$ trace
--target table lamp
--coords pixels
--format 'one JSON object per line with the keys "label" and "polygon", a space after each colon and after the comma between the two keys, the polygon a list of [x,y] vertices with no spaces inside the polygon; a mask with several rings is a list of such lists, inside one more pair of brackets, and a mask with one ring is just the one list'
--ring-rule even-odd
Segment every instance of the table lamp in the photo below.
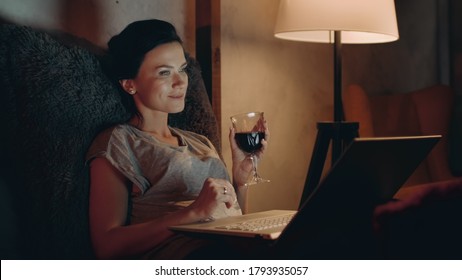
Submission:
{"label": "table lamp", "polygon": [[342,57],[341,50],[342,44],[352,44],[381,43],[394,41],[399,38],[395,9],[394,0],[280,0],[278,14],[274,33],[276,38],[298,41],[322,43],[333,43],[334,67],[333,122],[318,122],[317,126],[318,132],[302,197],[302,201],[318,185],[325,162],[327,153],[330,143],[332,143],[332,165],[340,157],[346,145],[358,135],[359,124],[355,122],[344,122],[342,98],[342,79],[341,74]]}

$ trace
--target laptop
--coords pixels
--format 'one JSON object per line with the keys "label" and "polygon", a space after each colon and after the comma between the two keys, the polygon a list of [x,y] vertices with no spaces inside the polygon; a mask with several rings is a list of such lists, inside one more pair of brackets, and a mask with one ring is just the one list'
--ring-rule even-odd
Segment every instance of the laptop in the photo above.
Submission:
{"label": "laptop", "polygon": [[184,233],[216,234],[220,235],[259,238],[271,240],[281,239],[282,244],[285,240],[294,240],[295,236],[302,238],[301,234],[308,229],[315,234],[316,229],[328,228],[335,224],[336,229],[349,227],[351,223],[360,223],[370,218],[373,209],[376,205],[389,201],[423,160],[439,140],[441,135],[424,136],[363,138],[355,138],[306,200],[300,204],[299,210],[271,210],[224,218],[206,222],[199,222],[168,227],[174,231]]}

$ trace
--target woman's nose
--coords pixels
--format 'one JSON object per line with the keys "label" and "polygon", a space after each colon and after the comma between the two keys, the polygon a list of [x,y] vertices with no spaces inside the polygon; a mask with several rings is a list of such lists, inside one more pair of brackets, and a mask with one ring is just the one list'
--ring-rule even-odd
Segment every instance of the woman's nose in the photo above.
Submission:
{"label": "woman's nose", "polygon": [[188,82],[188,76],[186,74],[182,73],[176,73],[174,79],[174,86],[177,87],[187,86]]}

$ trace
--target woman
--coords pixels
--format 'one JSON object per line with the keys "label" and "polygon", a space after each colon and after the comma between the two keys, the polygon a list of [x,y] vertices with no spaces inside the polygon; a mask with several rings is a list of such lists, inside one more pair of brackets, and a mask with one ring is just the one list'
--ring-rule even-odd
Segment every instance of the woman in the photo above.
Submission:
{"label": "woman", "polygon": [[[168,230],[169,226],[231,215],[239,215],[246,202],[246,189],[243,185],[252,170],[252,164],[237,147],[232,128],[229,135],[233,164],[232,168],[233,184],[231,183],[225,167],[212,144],[205,136],[167,126],[168,114],[183,111],[185,104],[185,98],[188,82],[186,59],[181,40],[171,24],[158,20],[146,20],[132,23],[108,42],[109,51],[114,60],[120,86],[132,99],[133,114],[127,123],[117,125],[104,131],[94,140],[87,157],[90,162],[91,179],[89,212],[90,216],[90,232],[95,253],[98,258],[125,258],[130,257],[169,258],[190,258],[199,252],[212,248],[207,241],[177,235]],[[263,148],[260,154],[264,151],[267,142],[263,140]]]}

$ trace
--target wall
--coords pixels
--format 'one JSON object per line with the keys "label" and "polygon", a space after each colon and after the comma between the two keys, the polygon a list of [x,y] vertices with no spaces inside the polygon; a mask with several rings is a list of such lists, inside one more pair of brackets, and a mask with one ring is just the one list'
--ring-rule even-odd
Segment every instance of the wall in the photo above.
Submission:
{"label": "wall", "polygon": [[[222,0],[221,12],[222,102],[222,138],[228,139],[229,117],[237,113],[254,110],[264,111],[271,131],[271,144],[259,166],[261,175],[271,180],[271,183],[253,186],[250,191],[250,211],[274,208],[294,208],[298,203],[308,166],[308,162],[314,142],[317,120],[330,120],[332,109],[331,99],[332,53],[328,45],[320,44],[306,44],[275,39],[273,35],[274,26],[279,0],[247,1],[244,6],[238,1]],[[223,140],[224,155],[230,165],[229,141]]]}
{"label": "wall", "polygon": [[392,92],[397,93],[412,91],[421,88],[439,83],[438,62],[438,47],[437,40],[438,36],[437,13],[437,0],[395,0],[400,37],[398,41],[382,44],[354,45],[344,45],[344,85],[355,83],[362,85],[369,94],[383,94]]}
{"label": "wall", "polygon": [[171,21],[177,28],[180,35],[185,41],[186,49],[191,53],[195,54],[195,1],[180,0],[106,0],[3,0],[0,3],[0,19],[10,22],[42,28],[62,30],[84,38],[102,47],[106,47],[106,43],[111,37],[119,32],[129,23],[136,20],[155,18]]}
{"label": "wall", "polygon": [[[294,42],[274,39],[273,32],[279,0],[246,1],[245,6],[239,1],[221,0],[222,111],[223,140],[228,136],[229,116],[236,113],[253,110],[260,110],[265,112],[271,131],[271,140],[270,147],[260,165],[261,175],[272,180],[269,184],[253,186],[250,193],[250,211],[254,211],[275,208],[297,208],[305,178],[316,134],[316,121],[332,121],[333,55],[331,46],[324,44]],[[436,40],[437,20],[435,6],[437,0],[396,0],[396,6],[401,39],[392,44],[344,46],[344,59],[343,80],[344,86],[354,82],[362,84],[371,93],[402,92],[412,90],[438,82],[438,56]],[[230,155],[228,141],[222,141],[225,158],[230,165]]]}

